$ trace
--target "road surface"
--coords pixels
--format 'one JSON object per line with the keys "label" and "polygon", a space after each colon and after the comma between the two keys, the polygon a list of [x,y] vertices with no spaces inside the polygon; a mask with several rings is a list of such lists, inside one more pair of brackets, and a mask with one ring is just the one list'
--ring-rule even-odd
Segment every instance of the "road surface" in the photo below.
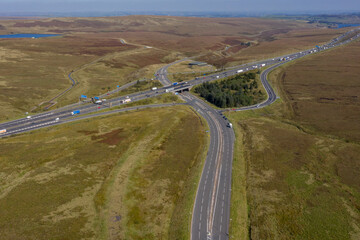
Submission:
{"label": "road surface", "polygon": [[233,149],[235,136],[232,128],[227,127],[228,122],[222,114],[212,108],[201,100],[188,93],[183,93],[182,96],[187,102],[191,106],[207,121],[210,133],[210,144],[199,185],[198,186],[192,217],[191,230],[191,239],[228,239],[228,235],[230,211],[231,181],[233,154]]}

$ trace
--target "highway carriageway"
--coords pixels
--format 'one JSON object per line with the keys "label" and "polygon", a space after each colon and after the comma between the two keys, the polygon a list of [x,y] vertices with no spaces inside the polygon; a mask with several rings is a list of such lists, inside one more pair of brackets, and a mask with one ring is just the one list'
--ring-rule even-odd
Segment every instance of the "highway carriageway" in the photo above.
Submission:
{"label": "highway carriageway", "polygon": [[80,110],[80,115],[101,110],[108,108],[123,105],[127,103],[120,103],[128,97],[132,100],[130,101],[133,102],[160,95],[166,93],[167,89],[174,88],[174,91],[184,87],[183,83],[178,85],[160,88],[155,91],[151,90],[146,91],[132,94],[125,96],[109,99],[105,101],[100,105],[87,102],[85,103],[73,104],[69,107],[60,108],[52,111],[31,116],[31,118],[24,118],[0,124],[0,129],[5,129],[9,130],[21,127],[27,127],[27,126],[41,123],[45,121],[55,121],[56,118],[63,119],[61,118],[72,116],[71,113],[76,110]]}
{"label": "highway carriageway", "polygon": [[66,123],[87,119],[99,116],[109,115],[111,114],[130,111],[149,108],[167,107],[171,106],[184,105],[188,105],[185,103],[164,103],[166,104],[162,104],[144,105],[131,107],[102,112],[95,113],[93,112],[86,112],[88,113],[92,113],[94,114],[77,115],[76,117],[72,116],[68,116],[63,118],[58,121],[53,120],[47,121],[49,120],[40,121],[35,124],[32,125],[15,128],[16,129],[8,131],[4,134],[0,134],[0,138],[10,136],[16,134],[22,133],[45,127],[53,126]]}
{"label": "highway carriageway", "polygon": [[[120,103],[128,97],[121,97],[119,98],[109,99],[101,105],[89,103],[81,105],[75,106],[70,107],[72,108],[61,109],[46,113],[31,116],[31,118],[25,118],[4,123],[0,125],[0,129],[6,129],[8,133],[20,129],[34,130],[33,126],[38,125],[45,126],[47,122],[52,122],[59,118],[59,122],[65,118],[75,118],[81,115],[87,114],[106,109],[117,106],[126,105],[125,103]],[[131,96],[131,101],[137,101],[151,97],[163,94],[165,90],[161,92],[150,91],[129,95],[129,99]],[[71,113],[76,110],[80,110],[80,114],[72,115]],[[6,134],[1,134],[0,136],[4,136]]]}
{"label": "highway carriageway", "polygon": [[230,215],[231,177],[233,156],[233,149],[235,137],[233,130],[227,126],[228,122],[221,113],[214,109],[204,102],[188,93],[180,94],[187,102],[191,106],[201,115],[205,118],[210,129],[210,144],[202,174],[198,187],[194,206],[191,227],[191,233],[192,239],[226,239],[228,238],[228,231]]}

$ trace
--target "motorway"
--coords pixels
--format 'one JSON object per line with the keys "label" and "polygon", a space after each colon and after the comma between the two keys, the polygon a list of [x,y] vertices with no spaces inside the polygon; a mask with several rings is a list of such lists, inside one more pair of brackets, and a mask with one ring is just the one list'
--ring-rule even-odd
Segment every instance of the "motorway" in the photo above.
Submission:
{"label": "motorway", "polygon": [[223,115],[199,99],[188,93],[183,93],[182,96],[187,102],[191,106],[207,121],[210,132],[210,143],[209,148],[198,187],[192,216],[191,231],[191,239],[228,239],[229,233],[228,234],[230,214],[231,178],[233,155],[233,149],[235,136],[232,128],[227,127],[228,121],[224,119]]}
{"label": "motorway", "polygon": [[[200,114],[204,117],[208,123],[210,130],[210,144],[207,156],[198,187],[192,215],[191,230],[191,240],[209,239],[218,239],[222,240],[229,239],[229,225],[231,190],[231,181],[233,154],[234,134],[233,129],[227,127],[227,120],[220,111],[214,109],[204,102],[188,93],[181,93],[180,96]],[[345,44],[360,37],[360,34],[352,30],[332,40],[328,43],[318,47],[296,53],[230,68],[222,72],[212,74],[175,85],[173,85],[167,76],[167,68],[172,65],[188,59],[180,60],[165,66],[157,71],[156,75],[159,81],[165,86],[154,91],[147,91],[135,93],[128,96],[132,101],[137,101],[169,92],[181,91],[202,83],[215,80],[220,79],[264,67],[270,67],[261,73],[261,81],[269,97],[263,102],[256,105],[235,109],[235,111],[241,111],[265,107],[277,100],[277,96],[267,80],[268,73],[277,67],[290,61],[312,54]],[[126,111],[148,107],[162,107],[174,104],[165,104],[146,106],[139,106],[98,113],[95,113],[100,110],[122,105],[121,101],[128,97],[124,96],[108,99],[104,105],[96,105],[89,102],[74,104],[51,111],[35,115],[30,118],[24,118],[0,124],[0,130],[6,129],[6,132],[0,135],[2,137],[29,131],[36,129],[102,115]],[[80,115],[72,115],[71,112],[75,110],[80,110]]]}
{"label": "motorway", "polygon": [[191,58],[185,58],[171,63],[161,68],[157,71],[155,75],[162,85],[167,86],[171,86],[172,82],[168,79],[167,74],[168,74],[167,71],[168,67],[169,67],[176,64],[190,59]]}

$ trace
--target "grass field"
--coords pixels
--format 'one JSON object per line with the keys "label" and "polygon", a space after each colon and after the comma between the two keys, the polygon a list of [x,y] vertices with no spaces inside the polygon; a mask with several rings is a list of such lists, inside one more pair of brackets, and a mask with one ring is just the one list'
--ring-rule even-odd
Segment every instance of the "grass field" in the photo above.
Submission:
{"label": "grass field", "polygon": [[359,164],[360,148],[357,129],[360,118],[357,112],[359,95],[357,90],[359,62],[354,59],[360,56],[359,42],[353,44],[312,56],[285,66],[273,72],[270,77],[281,99],[269,107],[258,110],[226,114],[233,123],[237,138],[233,169],[232,214],[231,235],[233,239],[359,239],[360,235],[360,191]]}
{"label": "grass field", "polygon": [[177,106],[173,107],[136,111],[72,123],[39,130],[1,140],[0,173],[0,234],[3,239],[173,239],[178,235],[181,240],[187,237],[194,195],[206,150],[206,138],[204,121],[188,107]]}
{"label": "grass field", "polygon": [[157,80],[146,80],[144,81],[140,81],[136,82],[136,84],[118,92],[117,95],[122,96],[126,96],[126,95],[142,91],[146,91],[150,90],[154,87],[158,87],[157,88],[164,86]]}
{"label": "grass field", "polygon": [[238,65],[250,62],[282,56],[283,55],[301,51],[308,49],[326,42],[348,30],[349,29],[333,29],[319,28],[317,29],[294,29],[282,32],[280,31],[260,38],[261,35],[252,40],[250,47],[242,47],[236,51],[229,49],[230,52],[223,52],[220,54],[217,52],[211,52],[197,59],[199,60],[208,62],[212,64],[227,67]]}
{"label": "grass field", "polygon": [[279,80],[282,88],[278,90],[284,93],[290,113],[290,118],[295,120],[305,126],[319,130],[325,134],[336,136],[348,141],[353,141],[360,142],[360,107],[359,103],[360,95],[360,84],[357,80],[360,73],[360,63],[358,59],[360,55],[360,43],[357,42],[350,45],[301,60],[295,64],[290,66],[284,71],[280,69],[273,73]]}
{"label": "grass field", "polygon": [[189,63],[194,62],[190,60],[188,61],[184,61],[173,65],[168,68],[168,76],[171,81],[176,82],[180,82],[190,80],[200,76],[204,74],[208,74],[213,73],[216,69],[215,67],[210,65],[202,66],[193,65],[189,65]]}
{"label": "grass field", "polygon": [[115,89],[117,85],[123,85],[132,81],[146,78],[147,79],[154,78],[154,72],[161,67],[161,59],[167,55],[166,51],[161,51],[153,49],[138,48],[133,50],[114,53],[106,56],[96,63],[75,73],[74,78],[80,83],[76,90],[69,94],[68,94],[67,98],[71,100],[83,93],[87,95],[99,95],[105,93],[109,90]]}

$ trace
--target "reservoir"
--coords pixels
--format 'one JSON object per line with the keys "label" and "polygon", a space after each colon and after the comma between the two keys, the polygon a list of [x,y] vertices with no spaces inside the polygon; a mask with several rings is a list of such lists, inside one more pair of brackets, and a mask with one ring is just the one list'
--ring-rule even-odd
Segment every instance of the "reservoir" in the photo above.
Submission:
{"label": "reservoir", "polygon": [[16,34],[4,35],[0,35],[0,39],[5,38],[36,38],[49,37],[60,36],[60,34],[36,34],[24,33],[22,34]]}
{"label": "reservoir", "polygon": [[360,26],[360,24],[338,24],[338,28],[353,27],[355,27]]}

